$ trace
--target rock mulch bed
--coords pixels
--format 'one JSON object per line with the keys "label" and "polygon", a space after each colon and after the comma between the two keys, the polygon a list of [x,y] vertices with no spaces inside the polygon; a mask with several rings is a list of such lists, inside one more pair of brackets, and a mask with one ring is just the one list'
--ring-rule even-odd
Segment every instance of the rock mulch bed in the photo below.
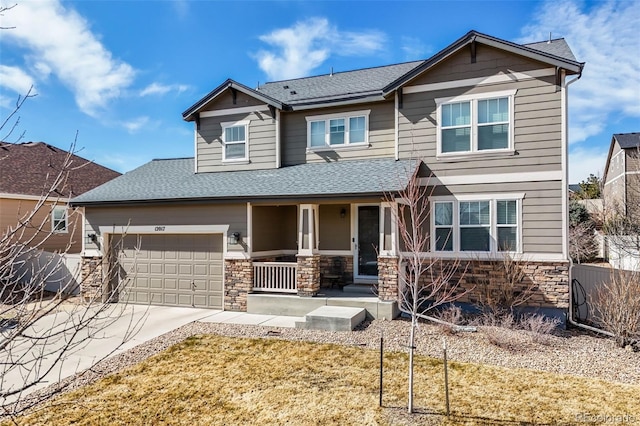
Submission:
{"label": "rock mulch bed", "polygon": [[[521,331],[480,327],[476,333],[463,332],[452,335],[447,333],[439,326],[421,323],[416,336],[417,353],[442,358],[443,337],[447,342],[449,359],[453,361],[470,362],[513,368],[524,368],[577,376],[596,378],[608,381],[640,385],[640,353],[616,347],[612,339],[603,338],[580,331],[564,331],[543,338]],[[352,332],[334,332],[245,325],[194,322],[165,334],[101,362],[89,370],[64,380],[56,386],[64,392],[79,388],[144,360],[193,335],[210,334],[249,338],[270,338],[349,345],[378,350],[381,334],[384,338],[386,351],[406,351],[410,325],[409,321],[400,319],[392,321],[375,320],[365,322]],[[54,385],[29,396],[41,402],[57,389]],[[499,347],[494,343],[496,334],[499,336]]]}

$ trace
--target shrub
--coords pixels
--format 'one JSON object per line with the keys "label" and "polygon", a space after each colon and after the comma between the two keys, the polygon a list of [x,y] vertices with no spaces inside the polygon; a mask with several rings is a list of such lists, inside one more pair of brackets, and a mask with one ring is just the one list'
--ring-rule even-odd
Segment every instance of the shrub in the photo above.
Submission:
{"label": "shrub", "polygon": [[440,327],[444,333],[449,335],[453,335],[457,334],[458,330],[457,326],[464,324],[464,317],[462,311],[462,309],[458,306],[452,304],[447,307],[441,310],[436,314],[436,318],[449,324],[440,324]]}
{"label": "shrub", "polygon": [[528,314],[521,317],[518,323],[520,328],[530,334],[531,340],[535,343],[545,344],[549,342],[549,337],[558,326],[560,324],[560,320],[556,318],[550,317],[540,314]]}
{"label": "shrub", "polygon": [[613,334],[617,345],[623,347],[630,345],[638,345],[640,341],[640,271],[624,271],[612,269],[610,281],[602,284],[593,296],[589,295],[589,300],[594,312],[594,318],[597,324],[607,331]]}

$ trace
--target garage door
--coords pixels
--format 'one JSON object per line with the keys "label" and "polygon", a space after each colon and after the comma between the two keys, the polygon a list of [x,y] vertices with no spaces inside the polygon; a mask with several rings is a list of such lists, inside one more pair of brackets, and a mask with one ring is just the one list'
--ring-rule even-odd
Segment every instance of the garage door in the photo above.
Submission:
{"label": "garage door", "polygon": [[122,244],[118,256],[122,278],[128,279],[121,300],[134,303],[161,305],[202,307],[222,309],[223,301],[222,271],[223,265],[222,247],[223,239],[221,234],[183,235],[157,235],[128,235],[123,238],[115,237],[112,241],[116,246],[122,239]]}

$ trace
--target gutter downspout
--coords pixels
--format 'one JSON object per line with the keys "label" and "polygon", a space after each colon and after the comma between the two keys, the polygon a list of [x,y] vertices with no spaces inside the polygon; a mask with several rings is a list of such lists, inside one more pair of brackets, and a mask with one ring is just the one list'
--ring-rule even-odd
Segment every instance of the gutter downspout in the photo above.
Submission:
{"label": "gutter downspout", "polygon": [[[573,318],[573,308],[572,304],[573,300],[573,278],[572,270],[574,265],[570,255],[569,255],[567,250],[567,257],[569,261],[569,299],[568,322],[573,326],[612,337],[615,337],[613,333],[591,326],[579,323]],[[567,160],[568,167],[568,113],[568,86],[581,78],[582,74],[582,68],[576,78],[564,84],[564,97],[563,108],[566,114],[563,132],[563,139],[564,150]],[[566,167],[563,180],[568,183],[568,168]],[[565,212],[565,222],[568,230],[568,206]],[[566,188],[564,188],[564,192],[565,203],[567,203],[566,198],[568,196]],[[564,242],[568,248],[568,231],[567,233],[567,241]]]}

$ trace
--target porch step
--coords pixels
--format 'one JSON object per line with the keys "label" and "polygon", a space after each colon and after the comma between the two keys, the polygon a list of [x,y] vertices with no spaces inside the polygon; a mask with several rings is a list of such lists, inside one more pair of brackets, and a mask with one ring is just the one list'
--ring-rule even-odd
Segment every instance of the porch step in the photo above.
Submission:
{"label": "porch step", "polygon": [[305,322],[296,322],[296,328],[305,329],[336,331],[352,331],[356,326],[364,321],[366,317],[366,309],[360,308],[333,306],[322,306],[305,315]]}
{"label": "porch step", "polygon": [[359,294],[375,296],[376,295],[375,290],[373,285],[367,284],[350,284],[343,287],[342,289],[344,293],[355,293]]}

